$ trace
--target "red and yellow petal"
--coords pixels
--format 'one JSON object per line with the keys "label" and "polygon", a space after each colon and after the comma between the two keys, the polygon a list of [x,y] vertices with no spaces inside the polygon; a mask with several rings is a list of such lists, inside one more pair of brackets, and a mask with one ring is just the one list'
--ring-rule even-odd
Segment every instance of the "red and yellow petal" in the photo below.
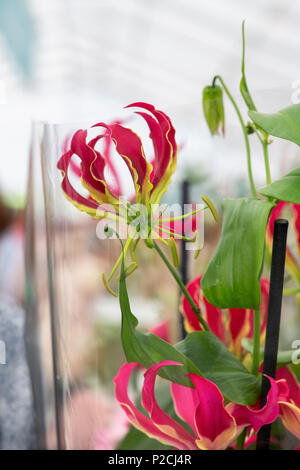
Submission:
{"label": "red and yellow petal", "polygon": [[281,214],[284,209],[288,204],[288,203],[284,201],[281,201],[277,203],[277,204],[272,210],[268,220],[267,229],[267,233],[268,239],[272,241],[274,230],[274,223],[276,219],[280,218]]}
{"label": "red and yellow petal", "polygon": [[230,344],[229,348],[233,354],[239,357],[242,347],[242,339],[246,337],[250,334],[252,328],[251,324],[253,321],[253,311],[249,309],[228,309],[228,327],[230,338]]}
{"label": "red and yellow petal", "polygon": [[195,374],[188,374],[196,388],[198,396],[199,403],[195,411],[195,426],[197,434],[197,438],[196,442],[199,449],[204,450],[225,450],[236,437],[237,429],[235,420],[227,410],[224,404],[224,399],[218,387],[212,382]]}
{"label": "red and yellow petal", "polygon": [[[182,295],[180,309],[185,321],[185,327],[188,332],[203,330],[203,326],[199,321],[197,317],[185,296]],[[201,277],[197,277],[186,285],[187,290],[196,304],[198,307],[200,303],[200,285]]]}
{"label": "red and yellow petal", "polygon": [[127,391],[130,377],[132,372],[135,368],[140,367],[137,363],[130,363],[122,366],[114,380],[115,384],[115,390],[116,398],[126,414],[128,419],[132,425],[147,435],[151,438],[154,438],[167,445],[173,446],[181,450],[190,449],[179,440],[170,433],[168,429],[164,430],[160,430],[158,426],[150,419],[138,410],[130,399]]}
{"label": "red and yellow petal", "polygon": [[166,114],[147,103],[139,102],[135,102],[127,107],[138,107],[150,112],[155,119],[143,112],[138,112],[146,121],[150,131],[150,137],[153,143],[155,158],[155,167],[152,182],[153,186],[151,193],[150,202],[154,204],[158,203],[164,193],[167,189],[176,167],[178,147],[175,138],[175,131],[170,119]]}
{"label": "red and yellow petal", "polygon": [[[209,303],[205,297],[201,289],[201,281],[202,275],[189,282],[186,287],[193,300],[200,309],[202,315],[211,330],[221,341],[225,342],[225,328],[223,318],[222,310]],[[189,332],[203,330],[203,326],[199,321],[196,315],[185,296],[182,296],[180,310],[184,317],[186,330]]]}
{"label": "red and yellow petal", "polygon": [[290,369],[286,366],[278,369],[276,373],[276,379],[282,380],[286,381],[288,393],[282,395],[279,399],[280,412],[280,416],[285,427],[293,434],[300,439],[300,385],[296,377]]}
{"label": "red and yellow petal", "polygon": [[116,150],[126,164],[130,172],[134,185],[137,197],[136,200],[139,203],[147,203],[147,199],[153,184],[150,183],[150,175],[152,171],[152,166],[146,159],[142,143],[138,135],[133,132],[132,130],[117,123],[109,125],[103,123],[99,123],[92,127],[100,126],[106,128],[112,141],[114,142]]}
{"label": "red and yellow petal", "polygon": [[87,213],[93,217],[100,218],[97,214],[97,210],[99,209],[99,203],[91,198],[87,198],[79,194],[72,185],[68,177],[68,170],[73,154],[73,153],[70,149],[68,152],[64,153],[58,162],[57,167],[62,173],[62,181],[61,186],[64,193],[68,200],[78,209]]}
{"label": "red and yellow petal", "polygon": [[105,136],[104,140],[103,157],[107,166],[110,171],[112,178],[112,182],[109,186],[111,191],[116,197],[120,197],[122,194],[122,188],[121,181],[119,173],[114,164],[112,157],[112,141],[109,136]]}
{"label": "red and yellow petal", "polygon": [[[260,318],[261,324],[261,339],[264,339],[266,330],[267,322],[268,310],[269,294],[270,284],[269,280],[265,278],[261,278],[261,301],[260,310],[261,320]],[[252,330],[253,330],[253,322],[252,324]],[[251,336],[253,335],[253,331],[252,331]]]}
{"label": "red and yellow petal", "polygon": [[[80,169],[71,161],[74,172],[81,177],[82,185],[89,191],[91,198],[100,204],[113,204],[117,211],[118,199],[121,195],[121,186],[119,176],[108,155],[104,158],[95,148],[95,145],[100,138],[105,138],[104,152],[110,153],[111,141],[115,143],[116,150],[125,162],[131,174],[135,186],[136,202],[146,204],[159,202],[160,197],[166,190],[176,166],[177,145],[175,139],[175,131],[169,118],[162,111],[156,110],[154,106],[142,102],[129,105],[129,107],[138,107],[151,113],[138,112],[145,120],[150,130],[150,135],[153,142],[155,156],[154,165],[147,161],[141,140],[132,130],[123,126],[117,121],[110,124],[99,123],[92,127],[101,126],[109,132],[98,136],[90,142],[86,143],[87,135],[87,130],[79,130],[73,135],[70,145],[70,151],[81,159]],[[106,165],[111,170],[114,180],[113,184],[108,185],[105,178],[104,171]]]}
{"label": "red and yellow petal", "polygon": [[254,406],[250,407],[231,403],[227,405],[227,409],[234,418],[239,429],[250,425],[256,433],[263,425],[271,423],[279,416],[279,408],[278,399],[283,394],[286,387],[284,381],[276,381],[268,376],[270,382],[270,388],[265,406],[259,409],[259,402]]}
{"label": "red and yellow petal", "polygon": [[296,406],[300,408],[300,385],[294,373],[286,366],[277,369],[276,374],[276,379],[279,380],[284,380],[286,381],[289,393],[288,395],[288,399],[293,402]]}
{"label": "red and yellow petal", "polygon": [[288,402],[282,401],[279,402],[280,410],[280,417],[286,429],[293,434],[299,439],[300,439],[300,408],[295,405],[295,404]]}
{"label": "red and yellow petal", "polygon": [[195,417],[195,411],[199,403],[199,396],[197,390],[192,388],[173,383],[171,385],[171,392],[173,399],[174,406],[177,416],[187,423],[190,427],[194,431],[196,436]]}
{"label": "red and yellow petal", "polygon": [[149,414],[151,420],[160,431],[168,435],[176,441],[177,441],[177,449],[196,449],[195,438],[190,433],[161,409],[156,400],[155,395],[155,381],[157,374],[161,368],[168,366],[176,365],[180,366],[183,364],[179,364],[173,361],[161,361],[161,362],[150,367],[146,372],[144,378],[144,382],[142,394],[142,404]]}
{"label": "red and yellow petal", "polygon": [[[228,326],[230,341],[230,349],[236,356],[240,355],[242,348],[242,339],[246,337],[251,338],[253,335],[253,310],[245,309],[228,309]],[[269,281],[265,278],[261,278],[261,303],[260,307],[261,325],[261,339],[263,339],[265,334],[267,320],[269,289]]]}
{"label": "red and yellow petal", "polygon": [[293,219],[293,223],[296,234],[296,236],[298,252],[300,255],[300,204],[292,204]]}
{"label": "red and yellow petal", "polygon": [[81,159],[81,177],[82,185],[88,190],[92,197],[94,199],[100,204],[110,204],[117,205],[119,200],[113,196],[110,192],[104,176],[105,161],[99,152],[94,149],[96,142],[104,136],[100,135],[90,142],[86,144],[87,130],[78,130],[73,136],[71,142],[71,151]]}

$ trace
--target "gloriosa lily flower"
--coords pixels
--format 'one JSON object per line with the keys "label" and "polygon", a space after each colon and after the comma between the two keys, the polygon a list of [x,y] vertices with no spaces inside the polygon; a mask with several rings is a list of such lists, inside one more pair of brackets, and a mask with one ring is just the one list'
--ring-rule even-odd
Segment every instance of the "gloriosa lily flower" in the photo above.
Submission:
{"label": "gloriosa lily flower", "polygon": [[[202,275],[189,282],[186,287],[196,304],[200,309],[202,315],[212,332],[225,344],[229,340],[228,348],[238,357],[241,358],[242,352],[242,338],[252,338],[253,334],[253,310],[247,309],[229,309],[225,312],[209,303],[205,297],[201,289],[201,281]],[[202,330],[203,328],[196,315],[185,297],[182,295],[180,310],[184,317],[185,327],[188,332]],[[266,328],[269,290],[269,282],[266,278],[261,278],[261,304],[260,308],[261,316],[261,337],[263,341]],[[227,313],[227,321],[225,321],[225,313]]]}
{"label": "gloriosa lily flower", "polygon": [[[141,203],[149,207],[149,203],[155,204],[159,202],[167,188],[176,167],[177,145],[175,138],[175,131],[169,117],[148,103],[132,103],[129,107],[138,107],[144,111],[136,111],[146,122],[149,128],[154,150],[154,169],[151,163],[147,161],[141,139],[130,129],[117,122],[111,124],[99,123],[92,126],[104,128],[104,133],[87,142],[87,130],[79,130],[73,135],[69,150],[64,153],[60,159],[57,166],[61,170],[63,178],[62,187],[65,194],[76,207],[97,218],[101,218],[103,214],[99,210],[99,206],[112,205],[118,215],[120,214],[119,199],[120,194],[115,194],[107,182],[104,173],[106,162],[101,153],[94,148],[100,139],[109,137],[115,145],[116,150],[127,166],[131,175],[134,184],[137,203]],[[81,179],[83,187],[89,191],[89,197],[82,197],[71,184],[68,175],[68,170],[73,155],[77,155],[80,159]]]}
{"label": "gloriosa lily flower", "polygon": [[127,416],[131,424],[152,438],[181,450],[191,450],[195,449],[208,450],[223,450],[229,447],[246,426],[256,432],[265,424],[271,423],[279,416],[279,399],[285,399],[287,392],[285,380],[276,380],[270,379],[270,389],[265,407],[259,409],[258,405],[250,407],[230,403],[225,406],[223,397],[217,386],[212,382],[195,374],[188,374],[194,388],[171,383],[171,393],[177,416],[188,425],[189,431],[161,409],[155,397],[155,380],[160,369],[167,366],[182,366],[175,361],[163,361],[150,367],[145,373],[142,394],[142,404],[148,416],[139,411],[129,397],[127,391],[130,377],[134,369],[141,368],[137,363],[124,364],[115,378],[115,385],[116,397]]}
{"label": "gloriosa lily flower", "polygon": [[[104,131],[91,140],[87,138],[88,131],[80,129],[72,136],[69,148],[66,148],[57,165],[62,174],[62,189],[69,201],[77,208],[98,219],[107,218],[129,226],[129,230],[124,248],[125,255],[131,244],[133,263],[125,270],[126,274],[133,271],[136,266],[134,251],[141,235],[149,246],[153,246],[153,239],[159,240],[170,247],[172,255],[176,249],[173,238],[186,238],[174,232],[175,223],[180,219],[193,216],[194,212],[177,217],[162,218],[162,214],[156,212],[162,195],[166,192],[172,176],[175,170],[177,157],[177,144],[175,138],[175,130],[169,117],[163,112],[151,105],[143,102],[135,102],[126,108],[136,107],[140,110],[135,112],[144,119],[149,129],[154,151],[154,158],[151,163],[146,158],[142,142],[139,136],[129,128],[124,126],[118,121],[108,124],[102,122],[95,124],[92,128],[100,128]],[[135,197],[125,202],[121,199],[121,187],[119,177],[109,158],[112,142],[115,149],[128,168],[134,185]],[[144,234],[139,234],[136,226],[131,230],[133,222],[137,220],[139,213],[132,203],[143,206],[146,210]],[[86,197],[75,189],[70,180],[69,171],[75,170],[76,175],[80,174],[82,187],[89,193]],[[110,184],[106,178],[106,168],[111,170],[114,182]],[[105,144],[103,154],[95,147],[102,138]],[[121,255],[107,280],[110,280],[122,258]],[[80,158],[80,167],[74,167],[74,155]],[[213,207],[207,199],[207,205],[210,209]],[[165,223],[173,224],[166,228]],[[136,242],[132,243],[134,238]]]}

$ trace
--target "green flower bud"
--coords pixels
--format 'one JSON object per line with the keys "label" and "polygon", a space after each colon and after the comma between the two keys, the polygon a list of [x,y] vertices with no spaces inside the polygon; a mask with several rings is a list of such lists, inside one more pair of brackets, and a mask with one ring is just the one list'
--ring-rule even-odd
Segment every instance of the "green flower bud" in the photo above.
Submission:
{"label": "green flower bud", "polygon": [[224,114],[223,95],[222,88],[216,85],[214,86],[206,86],[203,90],[203,110],[206,121],[212,135],[218,134],[221,125],[223,136],[224,134]]}

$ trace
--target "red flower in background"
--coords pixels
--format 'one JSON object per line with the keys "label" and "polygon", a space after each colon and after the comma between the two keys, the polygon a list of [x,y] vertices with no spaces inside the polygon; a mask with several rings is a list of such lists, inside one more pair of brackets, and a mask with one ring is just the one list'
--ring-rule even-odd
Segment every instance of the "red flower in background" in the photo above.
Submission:
{"label": "red flower in background", "polygon": [[[240,358],[243,352],[242,343],[242,338],[252,338],[253,334],[253,310],[245,309],[228,309],[224,311],[213,306],[206,299],[201,289],[201,276],[187,284],[187,289],[194,300],[199,307],[204,318],[211,330],[220,340],[224,342],[235,355]],[[279,407],[279,415],[285,427],[300,440],[300,385],[296,377],[287,366],[278,369],[276,375],[276,381],[284,381],[286,385],[285,389],[280,392],[277,403]],[[261,318],[261,339],[265,336],[267,318],[269,287],[269,281],[263,277],[261,280],[261,304],[260,308]],[[197,317],[191,308],[185,297],[182,297],[181,304],[181,311],[184,316],[187,331],[193,331],[202,330],[203,328]],[[242,423],[243,408],[239,408],[241,414],[235,414],[236,421]],[[229,405],[228,410],[232,412],[232,406],[238,405]]]}
{"label": "red flower in background", "polygon": [[[189,282],[186,287],[196,304],[200,309],[202,315],[211,330],[223,343],[227,342],[226,330],[228,332],[229,348],[233,353],[239,357],[241,353],[242,347],[241,343],[243,338],[251,338],[253,335],[253,310],[247,309],[227,309],[227,314],[228,320],[225,319],[225,312],[209,303],[205,297],[201,289],[201,281],[202,275]],[[192,309],[186,298],[182,295],[181,304],[181,313],[183,314],[185,322],[185,327],[188,332],[202,330],[203,328],[196,315]],[[261,280],[261,304],[260,308],[261,316],[261,336],[265,335],[267,316],[269,288],[269,281],[263,277]]]}

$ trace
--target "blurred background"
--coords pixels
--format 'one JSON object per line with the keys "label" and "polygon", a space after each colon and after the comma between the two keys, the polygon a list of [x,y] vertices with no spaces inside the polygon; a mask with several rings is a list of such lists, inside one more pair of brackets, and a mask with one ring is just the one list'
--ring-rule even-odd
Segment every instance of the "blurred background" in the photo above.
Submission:
{"label": "blurred background", "polygon": [[[299,33],[300,1],[284,2],[277,0],[209,0],[0,0],[0,192],[1,196],[0,293],[18,308],[20,338],[25,327],[27,353],[31,367],[28,373],[34,385],[32,397],[19,406],[35,409],[36,421],[31,428],[32,440],[17,445],[56,448],[115,448],[127,429],[113,398],[112,379],[124,360],[119,335],[120,316],[118,302],[106,293],[101,283],[101,272],[109,272],[114,263],[117,246],[112,242],[100,242],[95,235],[96,223],[77,211],[62,197],[56,164],[66,138],[76,129],[101,121],[128,118],[123,107],[132,102],[143,101],[151,103],[171,116],[180,146],[177,171],[166,200],[171,203],[180,201],[180,185],[184,179],[191,182],[191,202],[201,202],[201,194],[208,194],[218,207],[223,196],[240,197],[249,193],[242,132],[228,100],[225,98],[226,137],[217,136],[212,139],[204,121],[202,110],[202,88],[211,83],[214,74],[220,74],[238,103],[242,105],[239,93],[241,62],[241,24],[246,18],[246,69],[248,84],[257,107],[260,111],[271,112],[300,100],[300,38]],[[133,307],[143,329],[155,328],[162,321],[178,318],[178,292],[163,266],[153,262],[151,250],[139,252],[142,275],[130,279]],[[297,165],[300,150],[284,141],[272,143],[271,170],[274,179]],[[207,218],[205,247],[199,261],[190,267],[190,276],[202,272],[217,243],[220,227]],[[253,141],[253,167],[257,187],[265,183],[262,149]],[[54,133],[55,146],[41,156],[41,144],[46,129]],[[288,332],[282,336],[285,343],[290,343]],[[129,123],[139,129],[140,124],[134,120]],[[179,334],[175,328],[172,333],[174,341]],[[141,134],[147,139],[147,132],[141,127]],[[151,159],[151,146],[146,144]],[[288,309],[297,310],[293,303]]]}
{"label": "blurred background", "polygon": [[[123,106],[137,100],[149,101],[171,113],[176,108],[186,109],[185,120],[176,117],[176,129],[183,132],[182,139],[187,140],[185,131],[193,128],[183,160],[200,162],[212,172],[211,154],[219,160],[214,164],[222,165],[222,174],[235,172],[240,178],[245,172],[245,162],[241,160],[242,138],[237,120],[231,117],[232,109],[227,105],[227,138],[216,143],[211,140],[203,121],[201,106],[202,89],[216,73],[222,74],[233,95],[237,97],[240,77],[241,47],[241,21],[246,18],[246,67],[248,82],[260,110],[267,111],[278,109],[284,104],[291,103],[293,93],[299,88],[299,53],[300,39],[298,33],[299,1],[284,3],[279,0],[229,1],[213,0],[209,2],[192,0],[51,0],[1,0],[0,31],[0,109],[2,153],[0,172],[0,184],[3,189],[20,195],[25,191],[30,123],[33,118],[58,122],[79,119],[99,119],[99,115],[115,117]],[[14,146],[14,158],[7,158],[13,140]],[[262,166],[258,164],[257,171],[259,177]]]}

